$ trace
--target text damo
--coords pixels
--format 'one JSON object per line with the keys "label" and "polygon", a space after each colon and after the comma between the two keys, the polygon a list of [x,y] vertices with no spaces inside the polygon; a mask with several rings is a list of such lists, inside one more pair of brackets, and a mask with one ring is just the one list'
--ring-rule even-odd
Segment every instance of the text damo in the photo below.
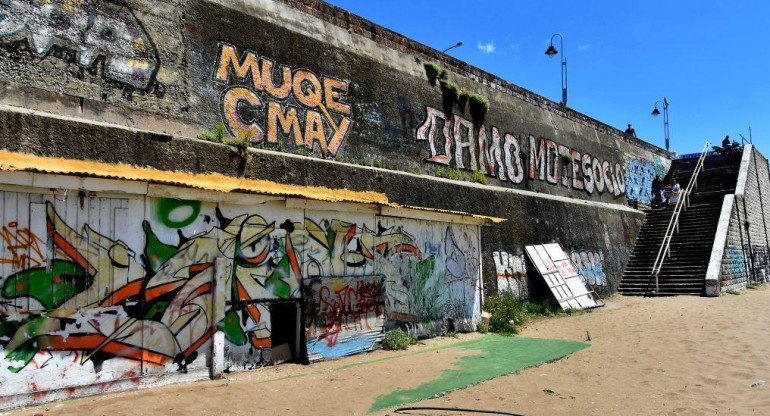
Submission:
{"label": "text damo", "polygon": [[[459,169],[478,170],[484,174],[517,184],[524,182],[525,176],[530,180],[538,180],[583,190],[589,194],[607,192],[617,196],[625,193],[625,170],[621,164],[599,159],[544,138],[536,139],[533,135],[528,136],[529,147],[528,160],[522,160],[521,144],[518,137],[513,134],[501,134],[497,127],[492,126],[489,134],[486,127],[482,125],[475,129],[472,122],[456,115],[450,117],[442,111],[428,106],[426,110],[426,119],[416,130],[416,140],[428,142],[431,156],[426,160],[431,162],[448,165],[453,161]],[[465,154],[469,155],[469,166],[465,165]]]}
{"label": "text damo", "polygon": [[[256,53],[247,50],[240,58],[233,45],[220,43],[218,56],[213,77],[214,81],[228,85],[234,80],[240,84],[229,86],[221,93],[220,100],[223,119],[228,130],[233,136],[244,135],[257,144],[265,138],[264,125],[267,131],[266,142],[277,144],[279,140],[279,133],[289,141],[292,137],[296,147],[304,146],[311,150],[316,142],[324,154],[336,155],[352,124],[350,117],[352,107],[341,100],[347,92],[348,83],[331,77],[319,77],[305,69],[292,70],[289,66],[279,65],[280,82],[274,71],[275,62],[265,57],[259,58]],[[251,115],[258,110],[266,116],[261,123]],[[254,112],[244,113],[244,106],[251,108]],[[332,118],[335,112],[339,120]],[[265,112],[262,105],[267,107]],[[265,96],[269,97],[263,102]]]}

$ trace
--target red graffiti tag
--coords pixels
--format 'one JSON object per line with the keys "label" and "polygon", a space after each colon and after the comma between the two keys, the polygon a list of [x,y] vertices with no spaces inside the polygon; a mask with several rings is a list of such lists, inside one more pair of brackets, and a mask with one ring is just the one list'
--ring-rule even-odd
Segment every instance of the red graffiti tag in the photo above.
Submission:
{"label": "red graffiti tag", "polygon": [[324,332],[318,339],[325,339],[329,347],[336,345],[341,331],[361,329],[372,330],[369,318],[381,315],[382,311],[383,290],[379,282],[358,280],[353,288],[348,284],[334,291],[328,286],[324,285],[319,290],[319,298],[320,302],[318,317],[321,321],[319,326],[323,326]]}

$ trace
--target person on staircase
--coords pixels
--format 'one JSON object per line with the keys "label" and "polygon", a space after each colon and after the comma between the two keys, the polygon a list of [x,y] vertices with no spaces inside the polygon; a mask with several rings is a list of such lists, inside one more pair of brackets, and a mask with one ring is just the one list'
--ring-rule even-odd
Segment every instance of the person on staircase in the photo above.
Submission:
{"label": "person on staircase", "polygon": [[669,196],[667,200],[667,204],[673,203],[675,206],[678,201],[680,197],[681,193],[681,187],[680,185],[675,178],[673,179],[672,180],[672,185],[671,190]]}
{"label": "person on staircase", "polygon": [[652,195],[651,208],[655,208],[659,207],[662,203],[663,199],[663,182],[660,177],[661,176],[657,176],[652,182]]}

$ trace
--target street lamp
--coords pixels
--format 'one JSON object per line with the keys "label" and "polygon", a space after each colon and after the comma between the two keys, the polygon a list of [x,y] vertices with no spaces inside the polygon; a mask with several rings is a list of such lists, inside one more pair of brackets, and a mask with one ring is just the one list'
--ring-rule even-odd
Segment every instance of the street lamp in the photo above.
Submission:
{"label": "street lamp", "polygon": [[563,41],[563,37],[559,32],[551,36],[550,45],[544,53],[550,58],[552,58],[558,54],[558,50],[554,47],[553,42],[554,37],[558,36],[560,39],[560,45],[562,52],[561,78],[562,88],[562,100],[561,105],[566,106],[567,104],[567,62],[566,57],[564,51]]}
{"label": "street lamp", "polygon": [[448,48],[442,51],[442,53],[445,53],[450,50],[454,48],[455,48],[459,47],[463,45],[463,43],[462,41],[458,41],[455,45],[451,46]]}
{"label": "street lamp", "polygon": [[669,103],[665,97],[661,102],[660,100],[656,101],[654,108],[652,112],[652,116],[656,117],[661,114],[657,106],[658,103],[661,103],[663,107],[664,121],[664,130],[665,146],[667,151],[669,151],[669,116],[668,109]]}

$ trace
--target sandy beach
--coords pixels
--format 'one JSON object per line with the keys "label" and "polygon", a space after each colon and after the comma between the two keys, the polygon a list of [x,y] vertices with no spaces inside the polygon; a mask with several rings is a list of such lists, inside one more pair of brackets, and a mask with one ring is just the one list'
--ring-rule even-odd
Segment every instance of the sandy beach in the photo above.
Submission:
{"label": "sandy beach", "polygon": [[[761,384],[760,380],[770,381],[770,364],[767,359],[770,341],[770,322],[764,309],[770,302],[770,288],[764,287],[718,298],[678,297],[652,299],[616,296],[608,299],[606,307],[592,312],[536,320],[526,325],[519,337],[589,341],[590,346],[563,359],[530,368],[410,405],[452,407],[497,410],[533,415],[760,415],[770,413],[770,383]],[[475,352],[457,348],[452,345],[483,336],[478,334],[464,334],[457,338],[446,337],[428,340],[406,352],[381,351],[308,366],[285,365],[229,375],[225,380],[198,382],[82,399],[13,411],[12,415],[48,414],[57,415],[144,415],[167,414],[204,415],[296,414],[301,415],[364,415],[376,398],[396,388],[413,387],[437,377],[443,371],[453,368],[461,357]],[[380,415],[393,414],[393,408],[370,413]],[[415,414],[463,414],[453,412]]]}

